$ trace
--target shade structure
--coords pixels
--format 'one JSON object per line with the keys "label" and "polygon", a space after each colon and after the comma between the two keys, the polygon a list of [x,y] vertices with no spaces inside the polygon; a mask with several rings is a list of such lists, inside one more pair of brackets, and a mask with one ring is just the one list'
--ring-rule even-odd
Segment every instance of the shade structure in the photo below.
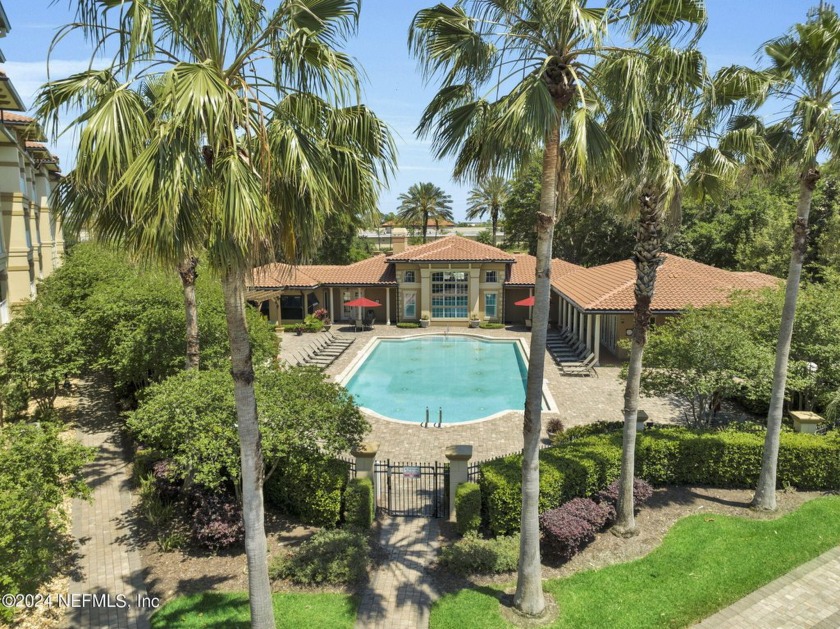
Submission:
{"label": "shade structure", "polygon": [[531,307],[535,305],[535,297],[533,295],[529,297],[516,302],[515,301],[515,305],[520,306],[526,306]]}
{"label": "shade structure", "polygon": [[369,308],[381,306],[381,304],[375,301],[362,297],[344,303],[344,306],[350,307],[354,307]]}

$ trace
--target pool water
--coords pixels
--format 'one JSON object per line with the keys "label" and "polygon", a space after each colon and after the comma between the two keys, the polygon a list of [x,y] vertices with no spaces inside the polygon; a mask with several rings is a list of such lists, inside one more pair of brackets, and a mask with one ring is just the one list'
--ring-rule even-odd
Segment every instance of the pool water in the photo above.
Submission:
{"label": "pool water", "polygon": [[517,340],[493,341],[461,336],[425,336],[420,338],[404,340],[381,339],[345,385],[358,404],[388,418],[414,422],[425,420],[425,408],[429,406],[430,424],[438,422],[439,408],[443,413],[443,424],[453,424],[482,418],[507,410],[520,410],[524,408],[527,374],[527,366]]}

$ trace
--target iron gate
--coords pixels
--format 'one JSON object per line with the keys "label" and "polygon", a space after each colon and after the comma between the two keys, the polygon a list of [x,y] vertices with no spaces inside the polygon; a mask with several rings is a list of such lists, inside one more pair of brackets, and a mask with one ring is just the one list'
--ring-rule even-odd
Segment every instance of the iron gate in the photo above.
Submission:
{"label": "iron gate", "polygon": [[377,508],[383,513],[393,516],[448,518],[449,514],[448,488],[449,484],[449,465],[441,463],[417,463],[393,462],[387,460],[374,462],[374,478],[377,496]]}

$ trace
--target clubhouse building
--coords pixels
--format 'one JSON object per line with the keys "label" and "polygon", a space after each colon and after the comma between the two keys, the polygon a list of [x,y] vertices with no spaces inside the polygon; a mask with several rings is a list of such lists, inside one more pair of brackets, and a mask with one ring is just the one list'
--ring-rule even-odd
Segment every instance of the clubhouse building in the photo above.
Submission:
{"label": "clubhouse building", "polygon": [[[530,324],[531,308],[514,305],[534,293],[535,256],[510,253],[454,234],[423,245],[408,246],[405,229],[395,228],[392,234],[393,251],[349,265],[305,265],[271,264],[254,269],[248,299],[260,305],[272,322],[300,320],[317,308],[326,308],[334,322],[353,322],[358,316],[357,308],[342,305],[361,296],[382,305],[363,314],[384,325],[428,319],[431,326],[466,326],[470,319],[511,324]],[[556,259],[552,261],[550,323],[570,329],[598,358],[603,350],[620,357],[618,342],[633,326],[635,267],[630,260],[587,268]],[[688,308],[725,302],[734,291],[751,291],[779,285],[778,278],[755,272],[732,272],[668,254],[658,272],[656,292],[652,305],[655,324]]]}

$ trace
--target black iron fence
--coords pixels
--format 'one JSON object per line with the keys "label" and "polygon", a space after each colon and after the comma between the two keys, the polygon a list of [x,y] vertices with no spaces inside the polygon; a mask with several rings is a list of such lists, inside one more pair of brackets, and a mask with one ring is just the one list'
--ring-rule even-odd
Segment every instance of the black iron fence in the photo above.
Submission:
{"label": "black iron fence", "polygon": [[388,515],[395,516],[448,518],[449,514],[448,488],[449,484],[449,465],[444,463],[393,462],[389,460],[374,462],[374,478],[377,495],[377,509]]}

